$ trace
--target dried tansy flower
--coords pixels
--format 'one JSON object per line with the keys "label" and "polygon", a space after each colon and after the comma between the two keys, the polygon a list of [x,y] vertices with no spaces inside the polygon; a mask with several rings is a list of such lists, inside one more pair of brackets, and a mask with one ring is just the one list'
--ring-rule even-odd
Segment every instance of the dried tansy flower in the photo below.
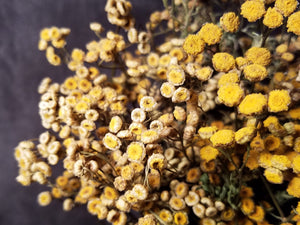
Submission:
{"label": "dried tansy flower", "polygon": [[255,47],[251,47],[253,48],[248,49],[246,53],[245,52],[245,57],[250,61],[255,64],[258,64],[263,66],[267,66],[271,61],[271,54],[269,50],[265,48]]}
{"label": "dried tansy flower", "polygon": [[224,14],[223,15],[220,19],[220,24],[223,29],[227,32],[236,32],[238,30],[240,22],[238,16],[233,12],[229,12]]}
{"label": "dried tansy flower", "polygon": [[254,22],[259,19],[265,14],[265,10],[264,3],[261,1],[250,0],[245,2],[241,5],[241,15],[245,18],[250,22]]}
{"label": "dried tansy flower", "polygon": [[256,82],[261,81],[266,78],[268,74],[266,68],[264,66],[257,64],[253,64],[245,66],[244,71],[245,78],[249,80],[249,81]]}
{"label": "dried tansy flower", "polygon": [[267,106],[267,98],[263,95],[259,93],[255,94],[250,94],[246,96],[238,106],[239,112],[245,115],[249,115],[258,114],[262,113]]}
{"label": "dried tansy flower", "polygon": [[269,93],[268,103],[268,107],[270,112],[276,112],[287,111],[288,109],[289,104],[291,103],[291,99],[289,94],[287,90],[274,90]]}
{"label": "dried tansy flower", "polygon": [[271,28],[276,28],[282,25],[283,21],[283,16],[274,8],[269,7],[265,15],[264,14],[263,24],[268,27]]}
{"label": "dried tansy flower", "polygon": [[275,8],[286,17],[290,15],[292,13],[293,13],[296,8],[298,4],[297,0],[276,0],[275,3]]}
{"label": "dried tansy flower", "polygon": [[203,25],[197,35],[198,35],[203,39],[206,44],[211,45],[218,43],[221,39],[222,35],[222,30],[216,25],[212,23],[207,23]]}
{"label": "dried tansy flower", "polygon": [[237,84],[235,83],[231,83],[233,84],[229,84],[221,86],[218,91],[218,97],[220,101],[221,102],[230,107],[238,105],[242,99],[244,95],[243,89]]}
{"label": "dried tansy flower", "polygon": [[234,136],[234,132],[231,130],[223,129],[225,130],[220,130],[215,133],[211,136],[210,140],[212,143],[214,147],[226,147],[230,146],[235,143]]}
{"label": "dried tansy flower", "polygon": [[300,11],[296,12],[289,16],[288,19],[287,24],[288,32],[292,32],[297,35],[300,35]]}
{"label": "dried tansy flower", "polygon": [[192,55],[196,55],[200,53],[204,50],[205,44],[205,43],[199,35],[195,35],[191,34],[186,37],[186,38],[183,45],[183,48],[185,52]]}
{"label": "dried tansy flower", "polygon": [[215,69],[216,70],[222,72],[227,72],[232,69],[233,69],[235,65],[235,61],[233,56],[227,53],[215,53],[212,59],[213,65]]}
{"label": "dried tansy flower", "polygon": [[[106,32],[99,22],[90,23],[90,28],[97,37],[86,44],[85,49],[75,48],[68,51],[66,38],[70,32],[69,28],[48,27],[41,31],[38,47],[45,55],[49,63],[55,66],[66,63],[71,73],[58,84],[48,77],[43,79],[38,89],[41,97],[38,107],[43,127],[47,130],[36,139],[20,142],[13,152],[18,165],[19,173],[16,179],[21,185],[28,186],[34,182],[51,187],[38,195],[38,203],[45,207],[53,198],[62,200],[63,210],[68,211],[79,205],[87,205],[88,212],[115,225],[136,224],[211,224],[215,225],[234,224],[270,224],[270,216],[265,216],[273,207],[270,196],[257,193],[257,184],[264,184],[269,195],[282,198],[285,189],[294,203],[299,197],[300,149],[299,68],[297,61],[300,39],[294,36],[300,34],[300,17],[297,0],[247,0],[235,5],[236,1],[219,0],[213,1],[181,0],[163,1],[165,9],[154,11],[144,26],[136,25],[131,13],[132,5],[129,0],[107,0],[105,7],[108,21],[118,28]],[[284,224],[290,224],[299,220],[300,202],[296,209],[278,200],[275,208],[285,207],[283,218],[277,218]],[[52,173],[52,167],[63,162],[62,174]],[[140,211],[139,218],[131,217],[133,211]],[[281,25],[283,32],[272,32]],[[227,12],[217,5],[226,6]],[[263,170],[262,177],[256,174]]]}

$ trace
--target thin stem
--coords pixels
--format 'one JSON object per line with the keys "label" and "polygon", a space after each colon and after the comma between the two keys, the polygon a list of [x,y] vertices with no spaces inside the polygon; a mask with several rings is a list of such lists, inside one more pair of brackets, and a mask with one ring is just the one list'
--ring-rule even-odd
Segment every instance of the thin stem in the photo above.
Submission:
{"label": "thin stem", "polygon": [[271,32],[271,29],[267,28],[268,29],[264,32],[263,33],[261,47],[264,47],[267,39],[269,36]]}
{"label": "thin stem", "polygon": [[227,153],[221,149],[219,148],[217,149],[232,163],[237,170],[239,169],[235,162],[233,160],[230,155],[227,154],[229,153]]}
{"label": "thin stem", "polygon": [[173,31],[173,29],[166,29],[168,30],[164,30],[156,33],[153,33],[152,37],[154,37],[165,34],[169,32]]}
{"label": "thin stem", "polygon": [[185,16],[184,25],[183,30],[181,34],[182,37],[186,37],[188,33],[188,29],[190,18],[191,20],[192,12],[193,12],[195,7],[195,2],[197,1],[194,1],[191,9],[189,11],[188,5],[188,1],[184,1],[183,6],[184,4]]}
{"label": "thin stem", "polygon": [[285,218],[284,214],[280,207],[280,206],[277,201],[268,183],[265,179],[261,173],[259,173],[259,175],[265,186],[273,202],[273,203],[275,206],[280,215],[281,219],[284,220]]}
{"label": "thin stem", "polygon": [[122,69],[122,67],[120,66],[109,66],[99,65],[100,68],[107,69]]}
{"label": "thin stem", "polygon": [[245,167],[249,157],[250,153],[250,147],[248,144],[247,149],[246,155],[247,153],[245,160],[239,170],[240,174],[244,168]]}
{"label": "thin stem", "polygon": [[235,132],[238,128],[238,120],[237,122],[238,115],[238,111],[237,107],[234,107],[235,119],[234,124],[234,126]]}

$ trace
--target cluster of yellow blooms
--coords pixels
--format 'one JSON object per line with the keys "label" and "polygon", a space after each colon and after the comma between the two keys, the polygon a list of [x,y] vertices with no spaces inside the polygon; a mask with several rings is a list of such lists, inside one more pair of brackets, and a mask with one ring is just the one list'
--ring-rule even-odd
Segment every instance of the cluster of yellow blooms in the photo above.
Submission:
{"label": "cluster of yellow blooms", "polygon": [[[130,223],[139,225],[172,224],[180,225],[191,224],[211,225],[250,224],[300,224],[300,73],[299,69],[300,37],[300,16],[297,0],[263,0],[229,1],[173,0],[171,6],[164,0],[165,10],[152,12],[144,31],[137,30],[131,12],[132,4],[125,0],[108,0],[105,9],[109,22],[119,28],[120,33],[109,31],[105,32],[100,23],[90,23],[90,28],[98,38],[86,44],[86,50],[76,48],[68,52],[66,38],[70,32],[68,28],[46,27],[40,33],[39,50],[44,51],[48,62],[55,66],[65,63],[72,74],[60,84],[48,77],[43,79],[38,89],[41,96],[39,111],[43,127],[47,129],[36,141],[21,141],[15,149],[15,156],[19,166],[19,174],[15,180],[27,187],[34,181],[52,188],[38,195],[38,201],[41,206],[49,205],[52,199],[63,199],[63,209],[68,211],[77,205],[86,204],[88,212],[115,225],[127,224],[130,210],[140,212],[139,218],[131,219]],[[64,171],[57,177],[52,177],[52,167],[61,164]],[[152,46],[157,35],[165,35],[165,41],[158,46]],[[213,4],[237,10],[222,14]],[[283,31],[279,36],[277,31],[279,27]]]}

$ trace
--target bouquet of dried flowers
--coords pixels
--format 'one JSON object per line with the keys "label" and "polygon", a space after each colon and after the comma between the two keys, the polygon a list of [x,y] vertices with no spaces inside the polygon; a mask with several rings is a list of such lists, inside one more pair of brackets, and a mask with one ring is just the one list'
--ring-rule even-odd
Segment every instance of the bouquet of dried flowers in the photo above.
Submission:
{"label": "bouquet of dried flowers", "polygon": [[[85,204],[89,213],[115,225],[128,224],[174,224],[178,225],[193,224],[209,225],[238,224],[300,224],[300,106],[300,74],[299,70],[300,30],[300,13],[297,0],[211,0],[162,0],[165,10],[153,12],[143,30],[136,29],[134,19],[131,14],[132,4],[126,0],[108,0],[105,6],[108,21],[117,27],[116,31],[105,31],[101,24],[95,22],[90,24],[90,30],[96,34],[95,39],[86,44],[86,49],[67,49],[66,37],[71,33],[68,28],[48,27],[40,32],[39,50],[44,51],[48,62],[56,67],[64,63],[72,73],[60,85],[47,77],[43,79],[38,89],[41,99],[38,106],[43,128],[48,129],[35,140],[21,141],[15,149],[15,157],[19,166],[18,182],[25,186],[35,182],[45,185],[48,189],[38,195],[38,203],[44,207],[54,199],[63,199],[63,210],[68,211],[80,204]],[[61,174],[56,177],[52,176],[52,166],[61,165]],[[130,211],[140,212],[138,217],[131,217]]]}

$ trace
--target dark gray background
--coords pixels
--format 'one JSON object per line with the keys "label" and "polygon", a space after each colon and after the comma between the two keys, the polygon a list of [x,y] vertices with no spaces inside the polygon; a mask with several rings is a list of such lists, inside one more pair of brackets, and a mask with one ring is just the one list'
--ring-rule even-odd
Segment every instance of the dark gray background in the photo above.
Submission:
{"label": "dark gray background", "polygon": [[[49,27],[53,25],[61,27],[69,27],[72,31],[67,40],[69,49],[75,47],[84,48],[86,42],[96,38],[89,29],[89,23],[94,21],[101,22],[104,26],[108,25],[104,8],[105,0],[0,0],[0,87],[0,145],[0,225],[50,225],[61,224],[65,225],[94,224],[100,224],[96,217],[90,216],[84,207],[68,212],[63,212],[61,202],[55,201],[46,207],[39,207],[36,201],[37,193],[47,189],[39,185],[32,185],[28,187],[23,187],[15,181],[18,171],[17,164],[13,158],[14,148],[20,140],[35,138],[44,130],[40,124],[40,119],[38,113],[39,94],[37,92],[37,88],[43,77],[49,76],[55,81],[61,81],[72,73],[63,66],[59,67],[54,67],[48,64],[43,53],[38,51],[37,47],[39,36],[39,31],[44,27]],[[162,8],[161,0],[133,0],[133,14],[136,19],[136,24],[142,25],[154,9]]]}

